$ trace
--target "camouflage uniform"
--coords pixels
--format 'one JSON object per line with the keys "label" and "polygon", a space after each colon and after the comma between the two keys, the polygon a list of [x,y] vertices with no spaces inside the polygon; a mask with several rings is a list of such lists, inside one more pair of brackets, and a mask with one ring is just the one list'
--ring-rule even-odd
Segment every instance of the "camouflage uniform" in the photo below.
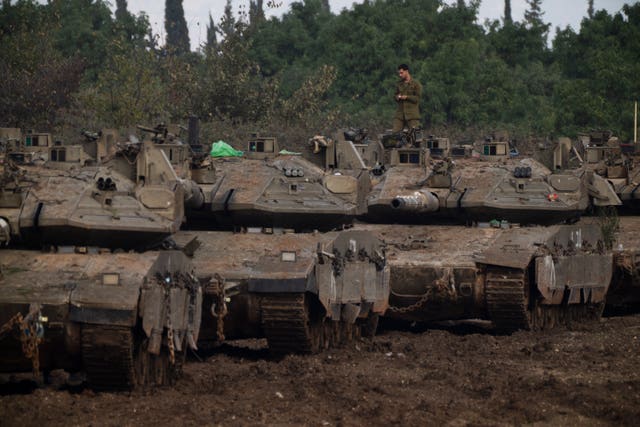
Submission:
{"label": "camouflage uniform", "polygon": [[394,98],[398,95],[407,95],[407,100],[396,100],[397,104],[397,108],[393,122],[393,131],[396,132],[400,131],[405,127],[411,128],[420,126],[420,117],[419,106],[422,90],[420,83],[413,79],[408,82],[402,81],[398,82]]}

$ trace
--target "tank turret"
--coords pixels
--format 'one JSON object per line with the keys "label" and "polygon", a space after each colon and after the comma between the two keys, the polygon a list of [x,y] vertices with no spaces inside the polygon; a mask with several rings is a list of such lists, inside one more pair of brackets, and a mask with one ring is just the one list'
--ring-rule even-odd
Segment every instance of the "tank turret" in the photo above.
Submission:
{"label": "tank turret", "polygon": [[577,147],[571,146],[571,155],[555,155],[565,160],[568,157],[577,157],[585,168],[603,178],[612,185],[624,208],[636,211],[640,208],[640,192],[638,188],[640,181],[639,155],[640,151],[635,143],[627,144],[623,143],[609,131],[592,131],[585,134],[580,134]]}
{"label": "tank turret", "polygon": [[[276,139],[255,134],[249,141],[245,152],[236,156],[227,156],[213,157],[212,162],[216,177],[214,182],[197,184],[204,190],[205,203],[202,209],[187,209],[188,221],[193,224],[204,224],[208,228],[213,223],[220,227],[276,227],[302,231],[316,229],[329,230],[352,222],[354,218],[366,212],[366,197],[370,183],[368,170],[351,143],[344,141],[330,141],[328,146],[322,148],[327,160],[327,167],[323,168],[305,159],[298,154],[281,150]],[[342,164],[348,163],[348,167],[337,167],[336,155]]]}
{"label": "tank turret", "polygon": [[39,247],[43,245],[72,245],[130,249],[141,249],[156,245],[179,229],[183,219],[184,205],[184,190],[171,167],[162,154],[151,145],[139,145],[133,150],[129,147],[96,166],[77,166],[68,170],[49,168],[45,165],[35,167],[16,164],[10,161],[5,164],[0,191],[0,221],[8,231],[9,239],[17,244]]}

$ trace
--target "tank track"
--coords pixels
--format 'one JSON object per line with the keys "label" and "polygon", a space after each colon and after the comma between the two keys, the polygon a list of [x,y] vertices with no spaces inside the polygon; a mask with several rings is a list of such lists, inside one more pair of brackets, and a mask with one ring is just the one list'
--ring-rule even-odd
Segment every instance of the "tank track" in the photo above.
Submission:
{"label": "tank track", "polygon": [[147,352],[147,339],[141,339],[143,332],[130,327],[107,325],[94,325],[84,324],[82,330],[82,357],[88,383],[92,389],[100,391],[115,391],[130,390],[141,386],[174,384],[182,367],[185,352],[176,352],[175,359],[176,363],[172,365],[169,360],[168,350],[162,346],[160,355],[154,355]]}
{"label": "tank track", "polygon": [[317,309],[313,311],[310,297],[302,293],[293,293],[289,294],[275,294],[263,297],[261,301],[262,319],[262,325],[271,352],[278,355],[293,353],[311,354],[329,348],[341,345],[360,336],[360,323],[350,324],[328,320]]}
{"label": "tank track", "polygon": [[89,385],[95,390],[123,390],[135,388],[136,383],[134,360],[134,338],[132,328],[107,325],[91,325],[87,324],[82,326],[82,357]]}
{"label": "tank track", "polygon": [[487,311],[497,330],[504,332],[512,332],[519,329],[532,330],[540,330],[551,329],[559,325],[570,326],[574,322],[580,322],[598,320],[601,316],[604,306],[604,302],[595,303],[550,305],[537,304],[537,300],[530,298],[530,287],[525,271],[516,269],[498,268],[491,268],[487,270],[485,291],[486,293]]}
{"label": "tank track", "polygon": [[530,330],[532,325],[529,309],[529,285],[524,271],[515,269],[497,268],[489,268],[486,274],[486,282],[485,291],[488,313],[496,328],[501,331],[512,331],[520,329]]}

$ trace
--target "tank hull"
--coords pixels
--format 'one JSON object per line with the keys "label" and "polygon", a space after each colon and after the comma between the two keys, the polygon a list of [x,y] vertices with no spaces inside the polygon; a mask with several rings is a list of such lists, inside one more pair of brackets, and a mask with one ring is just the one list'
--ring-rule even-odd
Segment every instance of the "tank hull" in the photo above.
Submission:
{"label": "tank hull", "polygon": [[579,219],[583,212],[582,210],[555,209],[541,209],[537,210],[529,207],[518,209],[511,207],[450,208],[444,208],[434,212],[425,213],[421,212],[405,212],[399,211],[386,204],[371,204],[367,215],[359,218],[365,222],[385,224],[395,223],[402,224],[469,224],[475,222],[486,222],[494,220],[520,224],[532,224],[532,217],[535,217],[535,224],[542,225],[551,225]]}
{"label": "tank hull", "polygon": [[[517,228],[491,228],[433,225],[429,226],[405,225],[357,224],[356,229],[362,228],[377,234],[387,245],[387,260],[390,270],[390,288],[389,307],[384,317],[412,321],[432,321],[474,319],[490,320],[500,329],[508,330],[550,327],[543,317],[546,312],[555,323],[575,312],[583,312],[583,319],[598,317],[612,278],[612,254],[594,249],[601,234],[596,226],[561,226]],[[585,248],[579,250],[569,249],[577,245]],[[576,313],[574,318],[577,322],[581,317]]]}
{"label": "tank hull", "polygon": [[107,229],[103,230],[92,228],[65,226],[54,226],[40,229],[28,228],[22,230],[20,239],[32,247],[39,247],[43,245],[64,246],[73,246],[77,245],[97,247],[114,248],[129,250],[143,250],[147,248],[156,248],[173,233],[169,230],[162,232],[156,230],[147,232],[140,230]]}
{"label": "tank hull", "polygon": [[[184,231],[174,236],[179,245],[197,238],[199,246],[195,253],[193,262],[200,280],[211,284],[205,288],[201,341],[208,342],[234,338],[267,337],[271,350],[276,353],[311,353],[352,338],[360,332],[362,323],[385,312],[388,296],[388,270],[385,265],[384,250],[380,241],[367,231],[351,231],[320,233],[288,233],[280,234]],[[227,300],[224,317],[220,316],[220,299],[208,294],[207,289],[218,289],[224,287]]]}
{"label": "tank hull", "polygon": [[238,227],[258,227],[291,229],[303,231],[318,230],[328,231],[352,223],[355,218],[355,213],[351,212],[338,211],[329,213],[304,210],[297,211],[293,210],[282,212],[277,212],[254,208],[243,210],[234,210],[227,212],[220,212],[212,213],[204,211],[187,211],[188,221],[187,228],[194,229],[230,229]]}
{"label": "tank hull", "polygon": [[[184,354],[189,342],[197,341],[201,304],[200,284],[192,277],[192,267],[185,255],[177,251],[111,254],[44,253],[24,250],[3,250],[0,283],[0,372],[32,372],[36,375],[55,369],[84,373],[94,389],[130,389],[141,385],[170,383],[180,354]],[[158,369],[151,373],[149,365],[154,363]]]}

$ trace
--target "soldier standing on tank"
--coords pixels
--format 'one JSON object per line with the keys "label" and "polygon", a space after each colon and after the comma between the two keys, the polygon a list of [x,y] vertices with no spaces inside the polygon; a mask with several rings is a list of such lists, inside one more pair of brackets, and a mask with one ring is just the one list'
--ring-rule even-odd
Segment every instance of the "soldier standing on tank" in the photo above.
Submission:
{"label": "soldier standing on tank", "polygon": [[393,125],[393,132],[398,132],[404,129],[405,127],[409,129],[419,127],[420,125],[420,116],[419,105],[422,92],[422,86],[415,80],[410,75],[408,64],[402,64],[398,66],[398,73],[400,80],[396,87],[394,98],[397,103],[397,108],[394,116]]}

